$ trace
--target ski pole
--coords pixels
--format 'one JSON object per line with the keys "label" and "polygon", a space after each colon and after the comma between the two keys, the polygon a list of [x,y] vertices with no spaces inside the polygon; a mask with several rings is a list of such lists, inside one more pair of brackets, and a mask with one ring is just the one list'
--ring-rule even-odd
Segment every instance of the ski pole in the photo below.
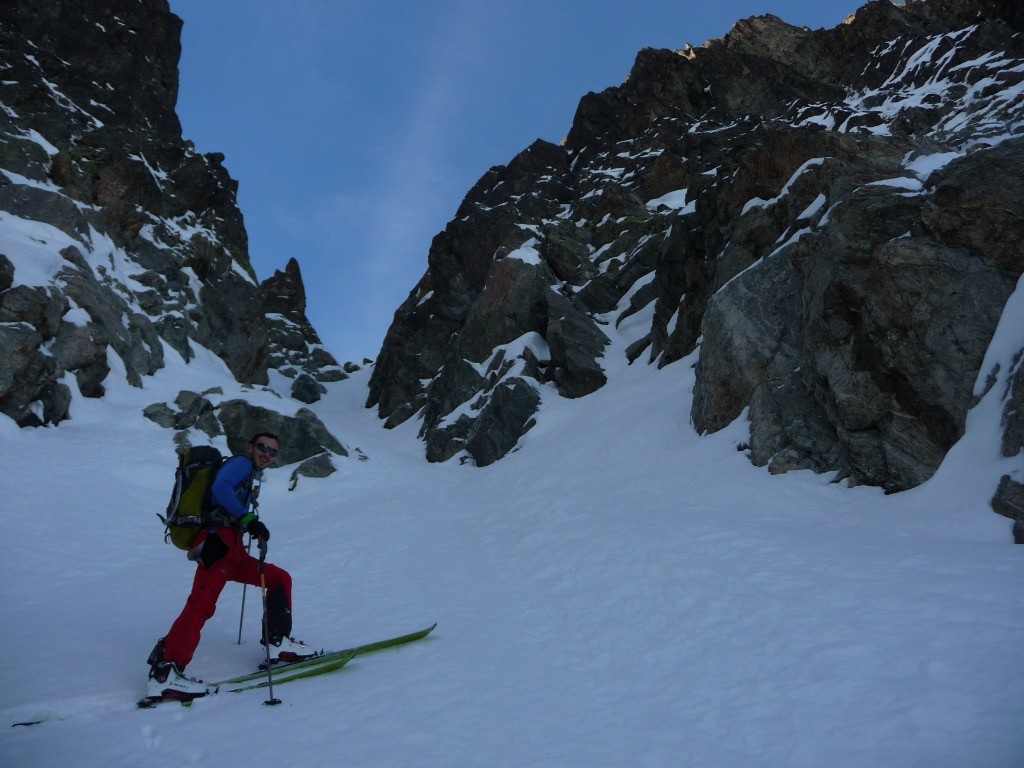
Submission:
{"label": "ski pole", "polygon": [[[242,632],[245,606],[246,596],[247,584],[243,584],[243,591],[240,616],[238,637],[237,644],[240,645],[242,640]],[[249,554],[251,550],[252,538],[250,535],[246,549],[246,553]]]}
{"label": "ski pole", "polygon": [[[241,645],[242,632],[246,597],[247,585],[243,583],[243,591],[237,644]],[[254,514],[258,514],[258,499],[261,482],[250,492],[251,500],[251,509]],[[246,547],[246,555],[250,554],[253,537],[250,535]],[[250,486],[251,488],[252,479],[250,475]]]}
{"label": "ski pole", "polygon": [[258,544],[260,555],[258,562],[263,608],[263,629],[268,679],[269,697],[263,705],[276,705],[282,703],[280,699],[274,698],[273,693],[272,668],[270,660],[269,646],[270,642],[268,627],[267,606],[267,591],[265,583],[265,575],[264,562],[266,554],[266,544],[263,539],[259,537]]}

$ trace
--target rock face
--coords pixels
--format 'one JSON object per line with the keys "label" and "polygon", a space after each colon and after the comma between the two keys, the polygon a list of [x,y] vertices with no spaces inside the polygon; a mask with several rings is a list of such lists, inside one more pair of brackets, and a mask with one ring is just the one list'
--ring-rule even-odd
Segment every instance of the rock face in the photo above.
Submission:
{"label": "rock face", "polygon": [[224,436],[233,455],[243,453],[250,438],[258,432],[269,432],[279,436],[281,452],[277,460],[280,465],[303,462],[295,471],[308,476],[325,477],[335,470],[330,458],[331,454],[346,457],[350,454],[310,409],[300,408],[294,416],[285,416],[265,407],[255,406],[242,399],[224,400],[222,390],[215,388],[202,393],[181,391],[173,403],[153,403],[144,410],[144,416],[164,427],[175,430],[174,441],[180,450]]}
{"label": "rock face", "polygon": [[286,376],[296,379],[292,392],[294,397],[308,403],[317,401],[324,388],[318,382],[338,381],[347,378],[335,359],[323,346],[316,332],[305,315],[306,303],[305,291],[298,262],[294,258],[289,260],[284,271],[277,271],[261,285],[262,308],[268,324],[269,334],[269,346],[268,365]]}
{"label": "rock face", "polygon": [[[1011,370],[1006,378],[1006,388],[1002,398],[1004,405],[1002,416],[1003,438],[1001,448],[1002,456],[1008,458],[1021,457],[1024,453],[1024,349],[1013,358]],[[1014,475],[1004,475],[1001,479],[991,502],[992,508],[997,512],[1015,521],[1013,532],[1016,543],[1024,543],[1024,469],[1018,469]]]}
{"label": "rock face", "polygon": [[[466,449],[478,464],[485,465],[506,454],[530,425],[540,398],[536,388],[549,383],[567,397],[580,397],[597,389],[606,381],[598,360],[608,340],[586,308],[569,299],[565,274],[594,272],[585,248],[572,235],[560,246],[557,231],[562,222],[547,222],[552,238],[524,222],[543,222],[554,206],[572,199],[568,158],[563,148],[538,141],[505,167],[492,169],[468,195],[452,223],[432,241],[428,272],[399,311],[385,341],[371,380],[370,404],[376,404],[391,427],[422,410],[428,458],[443,461]],[[542,255],[538,247],[550,248],[552,256]]]}
{"label": "rock face", "polygon": [[[777,471],[794,468],[838,469],[859,481],[899,491],[920,484],[933,473],[949,448],[961,435],[985,350],[1017,278],[1011,271],[1000,268],[998,239],[964,245],[944,236],[931,222],[952,223],[965,211],[956,201],[966,182],[992,206],[1003,207],[1003,190],[1019,185],[1019,170],[1024,167],[1024,143],[1014,140],[966,156],[932,175],[913,196],[894,195],[888,184],[869,188],[832,207],[827,227],[809,227],[799,240],[738,277],[711,298],[706,314],[693,417],[697,429],[712,431],[725,425],[750,405],[752,459]],[[1024,210],[1016,199],[1010,205],[1020,227]],[[967,230],[959,228],[957,240],[964,240]]]}
{"label": "rock face", "polygon": [[0,411],[24,426],[58,423],[68,415],[73,385],[86,397],[102,397],[113,359],[132,385],[163,367],[166,347],[190,361],[198,344],[219,355],[239,382],[264,385],[273,366],[294,378],[302,372],[324,381],[341,375],[305,318],[301,277],[295,263],[260,286],[249,263],[246,233],[236,201],[236,183],[222,166],[223,155],[199,153],[182,135],[176,112],[181,21],[171,13],[166,0],[55,0],[44,3],[4,3],[0,9],[0,358]]}
{"label": "rock face", "polygon": [[[663,367],[695,353],[697,378],[691,419],[699,432],[715,432],[747,413],[751,460],[776,472],[805,467],[898,492],[928,479],[963,430],[988,343],[1024,268],[1024,17],[1016,3],[993,0],[923,0],[902,5],[872,1],[836,28],[811,32],[766,15],[739,22],[725,38],[680,51],[643,50],[624,85],[584,96],[563,145],[536,142],[506,166],[491,169],[468,194],[452,221],[430,246],[427,271],[397,313],[374,370],[368,402],[391,427],[416,415],[430,460],[457,457],[486,465],[513,449],[534,422],[542,397],[582,397],[602,386],[609,332],[629,333],[628,360]],[[1007,457],[1021,453],[1018,407],[1006,420]],[[1013,508],[1022,477],[1009,477],[996,503]]]}

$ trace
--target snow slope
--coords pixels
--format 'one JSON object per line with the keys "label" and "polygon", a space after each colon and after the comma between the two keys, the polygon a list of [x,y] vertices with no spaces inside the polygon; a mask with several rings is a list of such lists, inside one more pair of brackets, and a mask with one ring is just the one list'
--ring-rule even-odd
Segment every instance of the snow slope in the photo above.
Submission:
{"label": "snow slope", "polygon": [[[0,647],[0,764],[7,766],[168,766],[221,764],[391,766],[961,766],[1007,768],[1024,764],[1024,595],[1020,589],[1024,548],[1012,546],[1008,523],[988,508],[994,477],[1023,467],[998,455],[999,386],[974,410],[965,436],[932,482],[895,497],[871,488],[849,489],[806,471],[772,478],[736,449],[747,438],[743,420],[711,437],[697,437],[688,421],[692,358],[659,370],[616,363],[638,317],[624,323],[607,357],[610,385],[579,401],[545,393],[542,416],[516,452],[488,468],[426,464],[413,422],[387,433],[364,403],[368,370],[335,385],[315,410],[344,442],[366,453],[326,480],[304,479],[288,493],[288,469],[273,470],[263,490],[262,513],[271,530],[270,558],[294,574],[296,636],[316,645],[344,647],[440,623],[427,640],[355,661],[338,673],[278,687],[283,706],[264,708],[265,691],[222,695],[191,706],[138,711],[133,702],[144,692],[147,653],[183,605],[193,570],[180,552],[163,543],[155,514],[164,507],[173,461],[171,434],[140,417],[141,407],[189,388],[225,387],[225,399],[243,393],[216,358],[203,355],[187,367],[167,348],[168,367],[139,389],[113,385],[104,400],[75,399],[71,420],[56,428],[21,430],[1,420],[5,622]],[[189,671],[212,680],[253,669],[260,658],[258,595],[249,589],[242,646],[236,644],[242,588],[227,587]],[[1024,327],[1024,289],[1008,305],[985,370],[1011,352]],[[243,392],[284,411],[291,406],[269,393]]]}

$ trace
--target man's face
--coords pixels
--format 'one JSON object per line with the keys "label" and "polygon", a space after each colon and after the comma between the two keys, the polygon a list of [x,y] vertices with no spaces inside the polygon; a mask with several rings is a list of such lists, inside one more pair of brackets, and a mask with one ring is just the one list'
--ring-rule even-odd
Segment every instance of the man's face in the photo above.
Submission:
{"label": "man's face", "polygon": [[265,469],[275,461],[279,449],[278,442],[272,438],[266,436],[262,436],[257,439],[255,443],[249,446],[250,455],[256,467],[260,470]]}

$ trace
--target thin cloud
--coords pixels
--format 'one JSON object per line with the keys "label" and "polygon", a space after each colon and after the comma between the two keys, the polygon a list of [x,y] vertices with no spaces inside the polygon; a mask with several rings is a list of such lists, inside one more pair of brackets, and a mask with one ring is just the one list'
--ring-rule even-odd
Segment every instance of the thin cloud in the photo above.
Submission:
{"label": "thin cloud", "polygon": [[420,72],[400,131],[394,135],[390,153],[379,177],[377,204],[369,209],[371,221],[367,266],[370,291],[368,301],[383,302],[392,311],[414,285],[416,278],[425,268],[431,238],[451,219],[468,186],[455,170],[459,149],[457,124],[470,106],[466,103],[467,73],[472,71],[474,57],[481,52],[480,41],[487,37],[488,19],[484,10],[474,3],[462,3],[452,9],[439,26],[445,35],[432,41],[426,68]]}

